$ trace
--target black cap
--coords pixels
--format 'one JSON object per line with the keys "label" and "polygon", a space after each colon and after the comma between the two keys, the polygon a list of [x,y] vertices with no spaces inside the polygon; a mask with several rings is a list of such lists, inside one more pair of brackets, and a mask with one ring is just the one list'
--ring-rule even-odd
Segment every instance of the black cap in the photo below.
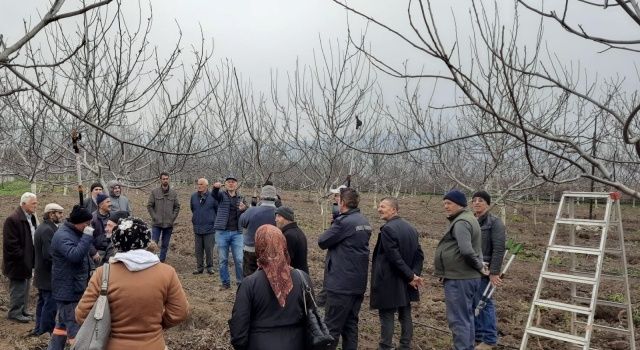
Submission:
{"label": "black cap", "polygon": [[482,191],[478,191],[473,194],[472,199],[477,197],[482,198],[489,206],[491,203],[491,197],[487,191],[481,190]]}
{"label": "black cap", "polygon": [[74,205],[74,206],[69,216],[68,221],[73,224],[78,224],[83,223],[89,221],[91,221],[93,217],[91,213],[86,209],[82,206],[78,205]]}
{"label": "black cap", "polygon": [[282,207],[278,207],[275,211],[275,214],[282,216],[285,219],[289,221],[295,221],[295,217],[293,209],[290,208],[285,206],[280,206]]}

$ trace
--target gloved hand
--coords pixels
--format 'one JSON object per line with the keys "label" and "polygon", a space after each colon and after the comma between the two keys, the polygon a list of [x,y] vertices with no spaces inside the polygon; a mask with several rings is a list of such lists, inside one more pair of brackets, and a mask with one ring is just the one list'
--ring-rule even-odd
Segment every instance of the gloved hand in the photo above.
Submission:
{"label": "gloved hand", "polygon": [[83,231],[83,234],[93,236],[94,228],[90,226],[86,226]]}

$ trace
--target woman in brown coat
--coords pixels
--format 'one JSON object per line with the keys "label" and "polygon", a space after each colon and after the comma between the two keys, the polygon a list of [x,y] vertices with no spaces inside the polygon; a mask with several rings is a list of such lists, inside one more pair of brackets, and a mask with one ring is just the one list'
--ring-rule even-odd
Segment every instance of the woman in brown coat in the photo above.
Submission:
{"label": "woman in brown coat", "polygon": [[[134,218],[121,219],[111,238],[118,252],[110,260],[111,264],[107,295],[111,313],[111,336],[107,349],[137,349],[162,350],[166,348],[162,330],[175,326],[187,318],[189,307],[185,293],[174,269],[170,266],[160,262],[156,255],[146,250],[150,240],[150,230],[142,220]],[[99,295],[103,268],[99,267],[93,275],[85,292],[76,309],[76,319],[80,324],[86,318]]]}

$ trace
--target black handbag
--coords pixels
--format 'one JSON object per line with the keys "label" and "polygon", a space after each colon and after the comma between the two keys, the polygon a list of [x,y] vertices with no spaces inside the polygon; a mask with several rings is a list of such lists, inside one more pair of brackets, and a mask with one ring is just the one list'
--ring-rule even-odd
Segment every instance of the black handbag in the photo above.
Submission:
{"label": "black handbag", "polygon": [[[329,330],[317,311],[317,305],[313,296],[310,286],[308,285],[304,276],[300,270],[296,269],[297,272],[302,282],[304,307],[306,316],[306,325],[307,341],[312,349],[316,350],[325,349],[329,349],[334,342],[334,338],[330,335]],[[310,301],[310,304],[307,303],[307,297]]]}

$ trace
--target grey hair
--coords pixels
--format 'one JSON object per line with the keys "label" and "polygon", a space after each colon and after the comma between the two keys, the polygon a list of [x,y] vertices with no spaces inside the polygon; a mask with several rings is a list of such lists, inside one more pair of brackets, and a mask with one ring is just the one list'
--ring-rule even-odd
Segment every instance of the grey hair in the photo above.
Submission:
{"label": "grey hair", "polygon": [[399,211],[399,203],[397,198],[395,197],[384,197],[380,202],[386,201],[392,208],[396,209],[396,211]]}
{"label": "grey hair", "polygon": [[204,180],[205,185],[208,186],[209,184],[209,182],[206,178],[202,177],[198,179],[197,182],[201,181],[199,180]]}
{"label": "grey hair", "polygon": [[34,193],[28,192],[24,192],[26,193],[23,193],[20,199],[20,205],[25,204],[30,200],[33,199],[37,199],[37,197]]}

